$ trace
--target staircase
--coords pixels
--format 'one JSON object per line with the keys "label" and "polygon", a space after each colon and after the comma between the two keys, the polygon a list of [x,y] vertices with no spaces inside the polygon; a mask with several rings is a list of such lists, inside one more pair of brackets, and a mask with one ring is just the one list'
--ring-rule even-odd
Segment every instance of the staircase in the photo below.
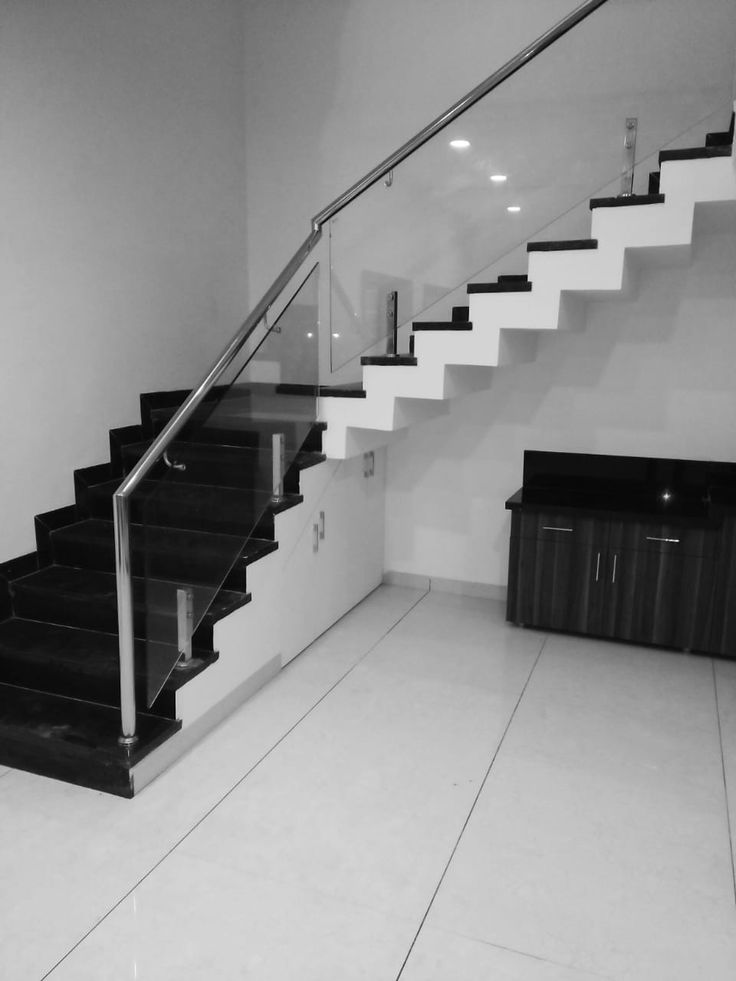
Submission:
{"label": "staircase", "polygon": [[[133,513],[134,618],[140,675],[136,677],[139,705],[145,704],[145,675],[157,661],[174,664],[179,652],[160,637],[171,636],[172,596],[185,568],[190,582],[210,583],[224,556],[232,555],[231,567],[194,635],[191,661],[177,664],[148,709],[138,713],[138,740],[132,748],[119,745],[120,703],[112,494],[188,394],[183,391],[142,394],[140,424],[110,431],[110,462],[75,471],[75,504],[35,517],[37,551],[0,564],[0,763],[124,796],[134,795],[136,768],[181,729],[176,694],[191,685],[218,659],[213,626],[250,602],[248,571],[278,548],[274,517],[301,504],[301,475],[329,458],[342,459],[383,446],[405,427],[443,411],[448,400],[489,385],[495,366],[533,359],[535,338],[542,331],[583,328],[585,298],[599,299],[626,290],[631,262],[658,256],[678,261],[689,252],[695,206],[736,200],[732,121],[729,132],[709,134],[705,147],[664,152],[646,195],[593,199],[590,239],[528,243],[528,272],[467,286],[468,306],[455,306],[448,321],[414,322],[407,356],[363,357],[363,385],[306,392],[299,386],[280,386],[279,398],[318,394],[319,422],[300,434],[298,427],[286,431],[295,458],[286,475],[284,500],[273,504],[262,476],[262,449],[284,422],[263,414],[234,438],[233,430],[211,430],[205,443],[199,430],[184,431],[171,449],[177,462],[186,465],[186,475],[155,494],[155,506]],[[141,578],[154,568],[155,592]]]}

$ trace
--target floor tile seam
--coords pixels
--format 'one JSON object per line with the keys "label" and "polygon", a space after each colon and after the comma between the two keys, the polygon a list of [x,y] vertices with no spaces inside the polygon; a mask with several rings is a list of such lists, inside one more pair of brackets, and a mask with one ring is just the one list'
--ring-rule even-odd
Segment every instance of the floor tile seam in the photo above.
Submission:
{"label": "floor tile seam", "polygon": [[297,879],[267,875],[260,871],[248,869],[241,865],[235,866],[210,857],[206,857],[184,850],[179,854],[186,859],[213,868],[240,875],[247,875],[249,882],[258,881],[278,887],[287,887],[314,894],[333,903],[348,907],[358,912],[369,912],[396,921],[401,921],[411,928],[415,921],[408,913],[379,906],[378,904],[359,902],[345,894],[325,889],[312,883],[301,883]]}
{"label": "floor tile seam", "polygon": [[179,848],[185,840],[206,821],[209,817],[301,724],[352,672],[361,663],[379,646],[382,642],[428,595],[428,589],[418,597],[414,603],[398,617],[348,669],[280,736],[214,804],[210,806],[202,816],[127,890],[40,979],[46,981],[52,974],[115,910]]}
{"label": "floor tile seam", "polygon": [[589,978],[599,978],[603,981],[615,981],[611,975],[605,975],[595,971],[551,958],[523,950],[450,928],[433,925],[432,929],[438,932],[445,933],[492,948],[505,951],[540,962],[563,968],[568,971],[579,973]]}
{"label": "floor tile seam", "polygon": [[538,664],[547,642],[549,636],[543,636],[539,650],[497,745],[471,805],[436,886],[433,891],[395,980],[400,980],[445,878],[487,782],[506,737]]}
{"label": "floor tile seam", "polygon": [[719,739],[725,809],[730,851],[732,880],[734,892],[734,903],[736,903],[736,856],[734,852],[733,826],[729,796],[728,778],[726,768],[719,702],[717,676],[715,660],[711,658],[716,717]]}

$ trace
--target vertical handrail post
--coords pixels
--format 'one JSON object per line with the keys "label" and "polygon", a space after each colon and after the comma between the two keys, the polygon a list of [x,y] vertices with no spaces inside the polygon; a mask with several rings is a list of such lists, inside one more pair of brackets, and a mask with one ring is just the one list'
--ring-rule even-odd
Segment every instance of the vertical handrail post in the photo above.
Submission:
{"label": "vertical handrail post", "polygon": [[273,433],[272,438],[272,503],[278,504],[283,501],[284,497],[285,442],[284,433]]}
{"label": "vertical handrail post", "polygon": [[625,123],[625,129],[622,160],[620,197],[628,197],[633,195],[633,190],[636,144],[638,121],[637,117],[627,117]]}
{"label": "vertical handrail post", "polygon": [[133,605],[129,516],[128,499],[124,495],[117,493],[113,496],[114,508],[114,519],[116,578],[118,611],[120,692],[121,716],[121,735],[118,741],[125,746],[132,746],[137,739],[136,728],[136,712]]}
{"label": "vertical handrail post", "polygon": [[395,357],[398,356],[398,291],[389,291],[386,296],[386,317],[387,339],[387,355]]}

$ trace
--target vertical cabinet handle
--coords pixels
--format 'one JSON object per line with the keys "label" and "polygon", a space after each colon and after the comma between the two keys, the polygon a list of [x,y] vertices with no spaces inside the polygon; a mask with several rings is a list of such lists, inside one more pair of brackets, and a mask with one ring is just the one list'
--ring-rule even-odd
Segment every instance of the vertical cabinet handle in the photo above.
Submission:
{"label": "vertical cabinet handle", "polygon": [[313,552],[317,553],[319,549],[320,531],[319,526],[316,522],[313,526]]}
{"label": "vertical cabinet handle", "polygon": [[325,535],[325,511],[319,511],[319,539],[324,541]]}
{"label": "vertical cabinet handle", "polygon": [[595,582],[599,582],[600,564],[601,555],[600,551],[597,554],[596,569],[595,578]]}
{"label": "vertical cabinet handle", "polygon": [[614,585],[616,581],[617,565],[617,560],[618,556],[615,553],[614,558],[612,575],[612,579],[611,581]]}

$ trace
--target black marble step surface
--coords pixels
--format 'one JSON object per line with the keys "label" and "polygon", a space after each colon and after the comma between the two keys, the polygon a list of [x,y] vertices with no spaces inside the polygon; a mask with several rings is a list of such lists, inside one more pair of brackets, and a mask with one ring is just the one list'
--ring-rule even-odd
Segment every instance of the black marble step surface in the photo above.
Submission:
{"label": "black marble step surface", "polygon": [[367,356],[361,357],[361,365],[396,366],[417,366],[417,359],[410,355],[382,355],[380,356]]}
{"label": "black marble step surface", "polygon": [[[186,580],[195,584],[208,585],[222,581],[222,570],[231,568],[243,550],[243,537],[156,526],[131,525],[132,575],[172,581]],[[87,519],[59,529],[52,534],[52,550],[55,564],[111,572],[115,569],[113,522],[99,519]],[[245,591],[244,580],[241,591]]]}
{"label": "black marble step surface", "polygon": [[[52,565],[12,583],[15,615],[32,620],[112,633],[117,630],[117,596],[115,575],[98,570]],[[194,619],[197,626],[202,618],[208,626],[249,602],[250,596],[245,592],[219,589],[219,581],[203,587],[184,581],[166,581],[133,577],[134,628],[136,637],[176,644],[177,636],[177,589],[191,589],[194,595]],[[222,579],[229,570],[222,570]]]}
{"label": "black marble step surface", "polygon": [[472,330],[472,322],[468,321],[459,321],[454,320],[450,321],[436,321],[412,322],[412,330],[416,332],[427,331],[467,331]]}
{"label": "black marble step surface", "polygon": [[732,146],[734,139],[734,113],[732,113],[730,123],[728,130],[719,132],[712,132],[707,134],[705,143],[706,147],[717,146]]}
{"label": "black marble step surface", "polygon": [[[149,471],[152,476],[164,477],[166,483],[185,483],[199,486],[218,485],[230,488],[256,488],[271,487],[272,477],[272,447],[263,450],[245,446],[180,441],[176,440],[169,448],[168,457],[172,464],[183,464],[186,469],[169,469],[162,460]],[[325,457],[321,452],[298,450],[287,445],[285,452],[288,470],[286,476],[291,479],[290,488],[298,488],[298,472],[324,461]],[[124,472],[129,472],[151,445],[149,440],[124,446],[122,454]]]}
{"label": "black marble step surface", "polygon": [[465,322],[469,321],[469,306],[461,305],[452,307],[452,320],[455,322]]}
{"label": "black marble step surface", "polygon": [[527,243],[527,252],[571,251],[578,250],[588,250],[597,249],[598,243],[596,239],[582,239],[576,240],[542,241]]}
{"label": "black marble step surface", "polygon": [[[273,504],[271,490],[264,488],[266,474],[260,487],[229,487],[216,484],[194,484],[181,479],[177,473],[171,480],[142,480],[129,502],[131,518],[135,523],[239,536],[243,542],[251,535],[261,538],[270,538],[273,533],[273,515],[301,503],[302,497],[291,490],[292,486],[298,486],[298,480],[285,480],[286,491],[283,501]],[[120,482],[116,480],[87,488],[84,499],[84,514],[80,503],[79,518],[94,517],[112,520],[112,495]]]}
{"label": "black marble step surface", "polygon": [[279,394],[294,395],[310,395],[314,397],[359,398],[367,397],[361,383],[357,382],[343,385],[323,385],[289,384],[285,383],[278,385],[277,390]]}
{"label": "black marble step surface", "polygon": [[[116,707],[120,706],[118,639],[115,633],[15,617],[0,623],[0,682]],[[192,657],[184,669],[169,670],[180,659],[175,645],[138,639],[135,643],[135,678],[137,702],[141,707],[146,704],[148,674],[152,671],[158,678],[168,674],[162,690],[151,709],[153,713],[173,719],[175,710],[173,693],[219,658],[215,651],[194,646]]]}
{"label": "black marble step surface", "polygon": [[670,161],[677,161],[714,158],[719,157],[726,157],[731,155],[731,145],[725,145],[697,147],[659,151],[659,164]]}
{"label": "black marble step surface", "polygon": [[589,206],[591,211],[598,208],[618,208],[645,205],[661,204],[665,202],[665,195],[658,193],[651,193],[644,195],[633,195],[596,198],[590,199]]}
{"label": "black marble step surface", "polygon": [[525,278],[522,280],[506,280],[488,283],[478,283],[468,284],[467,289],[467,294],[496,293],[513,293],[530,292],[532,289],[532,283]]}
{"label": "black marble step surface", "polygon": [[125,797],[132,797],[134,792],[132,767],[181,728],[181,722],[146,713],[137,714],[137,741],[131,749],[119,746],[120,714],[117,708],[6,684],[0,684],[0,764]]}
{"label": "black marble step surface", "polygon": [[658,170],[653,172],[650,172],[648,180],[648,194],[654,195],[655,194],[659,194],[661,173]]}
{"label": "black marble step surface", "polygon": [[500,283],[522,282],[526,282],[528,278],[527,274],[502,274],[497,277],[497,281]]}

